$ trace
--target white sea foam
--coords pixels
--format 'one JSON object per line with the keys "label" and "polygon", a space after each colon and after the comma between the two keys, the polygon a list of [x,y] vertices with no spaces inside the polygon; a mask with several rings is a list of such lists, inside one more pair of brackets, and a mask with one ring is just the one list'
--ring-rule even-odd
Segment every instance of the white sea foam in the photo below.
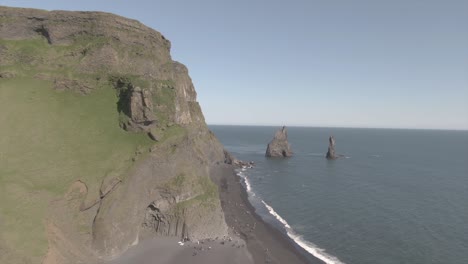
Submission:
{"label": "white sea foam", "polygon": [[280,215],[275,212],[277,211],[273,211],[275,210],[265,202],[262,199],[261,203],[262,202],[268,210],[271,215],[275,216],[275,218],[283,224],[287,229],[291,229],[291,228],[287,222],[287,221],[283,219]]}
{"label": "white sea foam", "polygon": [[243,172],[244,171],[240,171],[236,174],[244,180],[244,185],[245,183],[246,189],[247,191],[250,195],[255,196],[255,194],[252,190],[252,188],[250,182],[248,178]]}
{"label": "white sea foam", "polygon": [[[320,248],[314,244],[302,238],[302,236],[297,234],[291,227],[284,218],[281,217],[272,207],[262,200],[261,201],[267,209],[271,215],[272,215],[284,226],[288,236],[298,245],[312,255],[328,264],[346,264],[342,262],[337,258],[325,252],[325,250]],[[247,175],[242,172],[246,170],[237,171],[237,175],[243,179],[247,191],[251,196],[255,196],[255,194],[252,190],[251,184],[249,179]]]}
{"label": "white sea foam", "polygon": [[298,235],[293,232],[287,232],[288,236],[295,241],[298,245],[311,254],[317,258],[323,261],[327,264],[345,264],[345,263],[341,261],[336,257],[329,254],[325,252],[325,250],[318,247],[314,244],[308,241],[303,239],[302,236]]}
{"label": "white sea foam", "polygon": [[247,177],[244,177],[244,183],[245,181],[246,188],[248,192],[252,192],[252,190],[250,182]]}
{"label": "white sea foam", "polygon": [[273,215],[277,220],[283,224],[286,230],[288,236],[297,244],[305,250],[317,258],[323,261],[327,264],[345,264],[342,262],[337,258],[325,252],[325,250],[318,247],[314,244],[308,241],[303,239],[302,236],[297,234],[290,226],[285,219],[284,219],[270,206],[262,200],[261,202],[263,203],[271,215]]}

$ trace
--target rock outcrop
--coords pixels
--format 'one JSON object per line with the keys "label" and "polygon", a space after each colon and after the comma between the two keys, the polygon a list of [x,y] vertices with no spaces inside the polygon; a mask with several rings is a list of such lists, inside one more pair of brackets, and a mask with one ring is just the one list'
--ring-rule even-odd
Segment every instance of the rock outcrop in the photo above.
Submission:
{"label": "rock outcrop", "polygon": [[329,139],[329,144],[327,154],[326,153],[326,158],[330,160],[337,159],[339,157],[335,152],[335,140],[333,136],[330,136]]}
{"label": "rock outcrop", "polygon": [[238,159],[226,150],[224,150],[224,152],[225,158],[224,163],[235,166],[235,167],[244,168],[253,168],[255,165],[256,164],[252,161],[247,161],[249,162],[243,161]]}
{"label": "rock outcrop", "polygon": [[[20,49],[8,47],[0,43],[0,66],[10,67],[15,64],[23,64],[42,69],[35,75],[40,79],[53,81],[57,90],[74,90],[79,93],[88,94],[105,84],[111,83],[118,91],[120,99],[118,109],[129,119],[120,120],[123,127],[130,131],[148,131],[155,126],[163,127],[170,123],[182,125],[187,125],[193,122],[205,122],[196,99],[196,92],[186,67],[182,64],[172,60],[170,53],[171,43],[160,33],[134,20],[103,12],[85,12],[51,11],[0,7],[0,39],[7,41],[27,41],[36,46],[42,45],[41,39],[52,49],[38,48],[38,52],[30,51],[26,54]],[[2,78],[9,78],[13,75],[2,71]],[[59,52],[53,47],[63,47]],[[64,72],[69,73],[65,77]]]}
{"label": "rock outcrop", "polygon": [[99,209],[93,222],[93,248],[102,259],[111,258],[117,256],[139,240],[143,240],[155,236],[174,236],[183,239],[196,240],[227,236],[227,229],[218,196],[217,187],[211,182],[210,177],[211,172],[216,163],[224,163],[224,154],[222,146],[216,142],[208,130],[189,130],[187,135],[176,141],[163,141],[153,148],[148,157],[142,161],[129,172],[127,181],[106,196],[99,205]]}
{"label": "rock outcrop", "polygon": [[[222,145],[207,127],[200,107],[196,99],[196,92],[185,66],[172,60],[170,53],[171,44],[162,34],[136,21],[107,13],[54,11],[0,7],[0,80],[19,78],[50,84],[51,90],[57,93],[77,93],[68,99],[89,96],[98,101],[110,102],[112,110],[98,106],[92,111],[105,111],[109,117],[115,118],[105,129],[114,125],[118,135],[125,134],[129,141],[139,145],[137,150],[129,148],[129,152],[135,152],[135,157],[126,159],[98,149],[94,151],[110,156],[117,169],[96,179],[82,179],[66,172],[67,182],[77,182],[84,187],[64,196],[58,188],[50,188],[53,192],[42,186],[49,186],[48,178],[43,178],[37,192],[51,201],[46,213],[39,208],[27,213],[36,216],[37,222],[28,223],[34,231],[4,245],[0,238],[0,263],[95,263],[118,256],[140,240],[154,236],[176,236],[182,239],[201,239],[227,236],[227,229],[217,190],[210,178],[217,165],[226,163],[226,156]],[[21,240],[46,242],[44,255],[18,250],[22,247]],[[75,132],[76,127],[60,127],[58,135]],[[29,197],[28,205],[36,202],[35,197]],[[89,130],[96,134],[103,134],[102,130]],[[147,140],[143,134],[147,134],[155,141]],[[129,170],[123,164],[132,163]],[[0,237],[4,231],[0,222]],[[87,156],[79,148],[80,156]],[[23,100],[33,100],[31,95]],[[86,167],[85,173],[93,171]],[[66,103],[61,101],[61,106],[66,107]],[[27,210],[17,205],[18,210]],[[125,130],[120,132],[118,124]],[[96,118],[95,123],[103,121]]]}
{"label": "rock outcrop", "polygon": [[264,154],[268,157],[288,157],[292,156],[293,153],[287,139],[287,130],[285,126],[284,125],[281,129],[276,132],[274,137],[267,147],[266,154]]}
{"label": "rock outcrop", "polygon": [[122,123],[123,128],[128,131],[132,131],[136,132],[141,131],[150,132],[151,128],[155,126],[157,121],[156,115],[153,111],[152,95],[150,89],[142,89],[139,87],[130,86],[129,88],[128,95],[121,99],[125,101],[123,104],[128,108],[122,110],[128,115],[129,119],[124,123]]}

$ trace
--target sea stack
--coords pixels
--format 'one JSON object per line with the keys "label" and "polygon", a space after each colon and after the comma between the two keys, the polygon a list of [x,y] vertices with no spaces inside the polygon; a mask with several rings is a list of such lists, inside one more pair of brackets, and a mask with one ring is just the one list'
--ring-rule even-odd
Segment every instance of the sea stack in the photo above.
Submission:
{"label": "sea stack", "polygon": [[333,136],[330,136],[329,139],[329,145],[328,150],[326,156],[327,159],[332,160],[337,159],[338,157],[335,152],[335,140]]}
{"label": "sea stack", "polygon": [[287,140],[287,130],[285,126],[284,125],[281,129],[276,132],[274,137],[270,143],[268,144],[266,152],[266,157],[288,157],[292,156],[293,153],[292,153],[290,145]]}

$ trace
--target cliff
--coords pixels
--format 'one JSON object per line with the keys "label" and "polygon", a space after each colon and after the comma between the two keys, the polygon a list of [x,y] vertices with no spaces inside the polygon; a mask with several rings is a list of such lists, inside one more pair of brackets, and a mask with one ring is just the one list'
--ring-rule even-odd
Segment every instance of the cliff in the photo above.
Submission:
{"label": "cliff", "polygon": [[221,237],[228,234],[216,187],[210,177],[214,168],[225,161],[223,147],[207,127],[196,97],[196,92],[185,66],[172,60],[170,54],[171,43],[160,33],[136,21],[107,13],[52,11],[0,7],[0,139],[0,232],[0,263],[91,263],[114,258],[139,241],[152,236],[173,236],[190,239]]}

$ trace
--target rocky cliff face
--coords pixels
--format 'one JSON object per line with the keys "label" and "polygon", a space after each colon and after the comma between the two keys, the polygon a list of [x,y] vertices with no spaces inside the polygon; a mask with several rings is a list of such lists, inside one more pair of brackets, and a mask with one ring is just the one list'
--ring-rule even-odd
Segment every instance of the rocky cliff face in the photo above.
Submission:
{"label": "rocky cliff face", "polygon": [[264,154],[268,157],[288,157],[292,156],[293,153],[291,149],[290,145],[287,140],[287,130],[285,126],[284,125],[281,129],[276,132],[274,137],[267,147],[266,154]]}
{"label": "rocky cliff face", "polygon": [[[72,178],[66,191],[58,191],[47,196],[50,201],[45,218],[35,224],[44,227],[44,233],[38,232],[48,240],[47,254],[16,251],[22,242],[5,239],[0,221],[0,262],[5,263],[45,263],[89,263],[117,256],[140,240],[152,236],[176,236],[181,238],[198,239],[223,236],[228,233],[218,197],[217,187],[209,180],[212,168],[225,161],[223,147],[208,129],[196,97],[196,93],[186,67],[172,60],[170,54],[171,43],[158,32],[136,21],[110,14],[97,12],[84,12],[48,11],[0,7],[0,80],[31,79],[47,83],[58,93],[71,93],[77,96],[92,97],[107,89],[113,89],[117,99],[115,110],[120,116],[114,123],[129,133],[148,133],[156,142],[141,144],[135,153],[132,166],[117,176],[112,172],[87,181],[82,178]],[[122,161],[115,159],[116,168]]]}
{"label": "rocky cliff face", "polygon": [[176,141],[164,142],[157,146],[153,147],[149,156],[141,161],[129,174],[129,178],[125,185],[114,191],[101,201],[98,212],[93,223],[93,248],[97,251],[99,256],[112,257],[117,255],[140,239],[144,239],[153,236],[175,236],[194,240],[208,238],[221,237],[227,234],[227,229],[218,199],[217,188],[210,180],[210,170],[214,166],[213,162],[224,162],[223,149],[215,143],[214,137],[211,133],[198,131]]}

